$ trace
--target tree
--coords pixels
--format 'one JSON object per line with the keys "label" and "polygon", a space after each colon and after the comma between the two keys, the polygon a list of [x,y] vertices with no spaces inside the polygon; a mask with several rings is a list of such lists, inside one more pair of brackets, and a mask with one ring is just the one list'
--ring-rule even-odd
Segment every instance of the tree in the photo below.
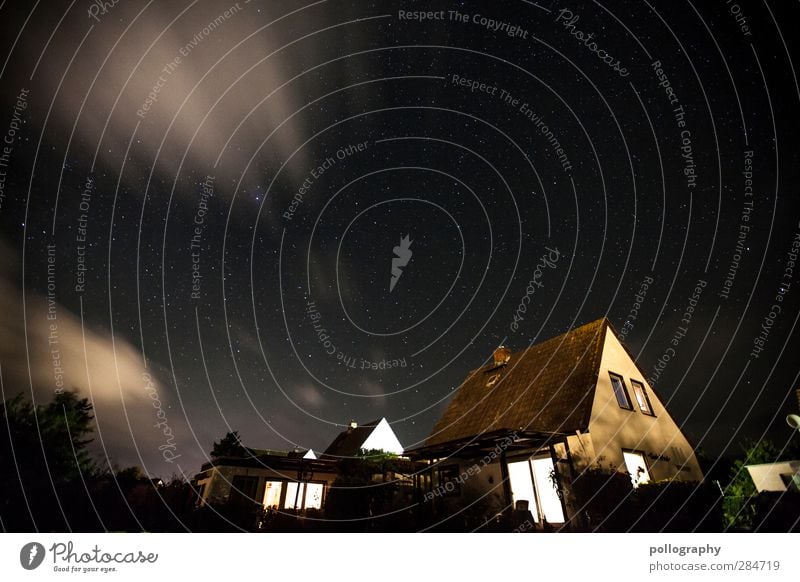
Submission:
{"label": "tree", "polygon": [[247,457],[247,450],[241,443],[238,431],[234,431],[232,432],[227,432],[225,436],[220,441],[214,442],[211,454],[211,458],[234,457]]}
{"label": "tree", "polygon": [[726,527],[740,529],[750,529],[754,526],[755,508],[750,499],[756,494],[756,490],[747,470],[746,465],[765,463],[772,463],[780,460],[781,454],[778,448],[771,442],[767,440],[746,440],[742,446],[744,456],[734,461],[731,471],[731,481],[725,489],[725,498],[723,506],[724,518]]}
{"label": "tree", "polygon": [[0,482],[0,518],[6,531],[29,531],[33,529],[64,530],[66,521],[74,517],[79,520],[86,514],[85,480],[91,478],[97,470],[87,448],[93,428],[92,404],[86,398],[80,399],[75,392],[66,391],[56,395],[52,402],[35,407],[20,394],[5,401],[0,408],[0,423],[4,430],[0,431],[0,470],[5,477]]}

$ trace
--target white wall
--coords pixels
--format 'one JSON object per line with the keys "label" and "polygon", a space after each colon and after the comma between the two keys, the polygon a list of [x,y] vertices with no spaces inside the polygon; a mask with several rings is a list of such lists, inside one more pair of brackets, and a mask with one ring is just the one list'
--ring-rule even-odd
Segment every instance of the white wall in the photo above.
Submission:
{"label": "white wall", "polygon": [[800,470],[800,461],[788,461],[790,462],[771,463],[745,466],[758,492],[767,491],[786,491],[787,488],[782,479],[780,474],[797,474]]}
{"label": "white wall", "polygon": [[366,450],[383,450],[384,452],[393,453],[398,455],[402,455],[404,451],[403,446],[397,438],[386,419],[382,418],[370,435],[363,443],[362,448]]}
{"label": "white wall", "polygon": [[[674,479],[690,481],[702,480],[702,473],[691,446],[646,380],[645,376],[639,369],[610,329],[606,335],[589,428],[590,435],[598,463],[605,468],[612,464],[617,470],[625,470],[622,449],[628,449],[645,453],[651,480]],[[633,410],[622,409],[618,404],[612,388],[609,372],[613,372],[623,377],[633,406]],[[631,378],[644,383],[655,416],[649,416],[641,412],[637,404],[631,383]],[[574,453],[576,448],[570,439],[570,446]]]}

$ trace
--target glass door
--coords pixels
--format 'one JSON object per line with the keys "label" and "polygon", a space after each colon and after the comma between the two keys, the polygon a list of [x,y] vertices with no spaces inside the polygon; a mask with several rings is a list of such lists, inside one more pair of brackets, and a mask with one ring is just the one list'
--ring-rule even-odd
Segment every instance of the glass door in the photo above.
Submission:
{"label": "glass door", "polygon": [[512,492],[512,500],[516,508],[517,501],[524,500],[528,501],[528,506],[537,524],[542,516],[548,523],[564,523],[565,519],[561,499],[558,493],[557,482],[555,478],[555,467],[550,456],[541,456],[521,461],[508,463],[509,478]]}

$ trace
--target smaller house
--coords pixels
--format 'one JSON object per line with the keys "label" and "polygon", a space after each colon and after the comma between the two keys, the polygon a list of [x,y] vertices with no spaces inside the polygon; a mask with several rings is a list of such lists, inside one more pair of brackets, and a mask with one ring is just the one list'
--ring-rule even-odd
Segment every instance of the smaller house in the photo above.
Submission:
{"label": "smaller house", "polygon": [[329,492],[338,476],[338,464],[341,459],[357,456],[361,450],[378,450],[399,455],[403,453],[403,448],[386,419],[382,418],[359,426],[355,421],[351,421],[347,429],[339,434],[318,459],[313,449],[288,451],[244,448],[246,455],[240,456],[215,458],[204,464],[195,478],[199,499],[198,505],[231,505],[250,510],[261,508],[266,510],[300,512],[323,509]]}
{"label": "smaller house", "polygon": [[216,458],[204,464],[195,479],[198,488],[199,506],[226,504],[248,507],[260,506],[266,509],[297,510],[322,509],[326,493],[336,477],[336,465],[330,460],[318,460],[312,450],[303,451],[250,450],[252,455],[245,457],[226,457]]}

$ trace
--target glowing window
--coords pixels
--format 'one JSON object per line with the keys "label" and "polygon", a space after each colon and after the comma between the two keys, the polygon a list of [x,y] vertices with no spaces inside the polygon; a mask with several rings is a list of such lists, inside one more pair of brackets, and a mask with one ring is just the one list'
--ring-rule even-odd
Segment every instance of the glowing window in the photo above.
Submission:
{"label": "glowing window", "polygon": [[635,488],[642,484],[648,483],[650,479],[649,473],[643,454],[631,451],[623,451],[623,456],[627,471],[630,475],[633,486]]}
{"label": "glowing window", "polygon": [[529,510],[537,524],[539,514],[532,476],[529,461],[524,461],[508,463],[509,478],[512,491],[512,496],[515,506],[517,501],[527,501]]}
{"label": "glowing window", "polygon": [[650,415],[654,414],[644,385],[640,382],[632,379],[631,382],[636,400],[640,410],[644,413]]}
{"label": "glowing window", "polygon": [[323,484],[317,483],[308,483],[306,487],[305,505],[305,509],[320,509],[322,505],[323,490],[324,488]]}
{"label": "glowing window", "polygon": [[551,523],[564,523],[564,517],[561,500],[558,493],[557,483],[554,476],[555,468],[551,457],[544,457],[530,460],[531,464],[539,500],[544,518]]}
{"label": "glowing window", "polygon": [[632,407],[626,386],[622,377],[614,373],[610,373],[611,384],[617,401],[620,407],[625,409],[632,410]]}
{"label": "glowing window", "polygon": [[267,481],[266,483],[263,501],[263,506],[266,508],[276,508],[280,507],[280,501],[283,484],[281,481]]}
{"label": "glowing window", "polygon": [[324,489],[324,485],[320,483],[300,483],[298,488],[298,483],[294,482],[288,482],[287,484],[284,506],[287,509],[321,509]]}
{"label": "glowing window", "polygon": [[305,484],[300,483],[298,488],[298,482],[289,482],[288,481],[284,507],[288,509],[302,508],[303,504],[303,498],[305,490]]}

